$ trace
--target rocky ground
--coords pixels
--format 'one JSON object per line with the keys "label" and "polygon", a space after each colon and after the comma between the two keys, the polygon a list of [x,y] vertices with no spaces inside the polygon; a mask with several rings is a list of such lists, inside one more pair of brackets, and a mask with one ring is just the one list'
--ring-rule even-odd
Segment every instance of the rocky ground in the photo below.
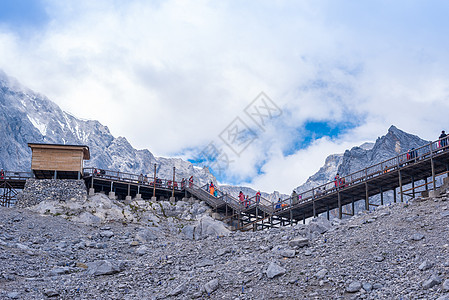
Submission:
{"label": "rocky ground", "polygon": [[192,299],[196,298],[233,299],[449,299],[449,244],[447,232],[449,223],[449,203],[445,194],[439,198],[416,199],[408,203],[401,203],[379,207],[375,212],[363,213],[344,221],[335,220],[331,223],[323,219],[316,219],[309,224],[255,232],[230,232],[206,216],[208,212],[203,204],[182,202],[177,205],[134,202],[128,206],[108,200],[102,195],[96,195],[81,203],[62,202],[41,204],[31,209],[0,208],[0,299]]}

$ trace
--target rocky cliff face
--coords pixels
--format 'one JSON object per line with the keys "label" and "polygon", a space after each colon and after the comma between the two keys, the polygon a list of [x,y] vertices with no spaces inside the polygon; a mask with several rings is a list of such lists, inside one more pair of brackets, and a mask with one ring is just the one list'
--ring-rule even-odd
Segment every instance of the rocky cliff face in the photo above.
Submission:
{"label": "rocky cliff face", "polygon": [[297,188],[297,191],[302,192],[324,183],[332,181],[337,172],[342,176],[346,175],[395,156],[412,148],[417,148],[429,142],[420,138],[415,135],[409,134],[391,125],[386,135],[378,138],[374,144],[370,143],[366,143],[358,147],[354,147],[350,150],[346,150],[344,154],[335,154],[330,156],[326,159],[325,164],[318,172],[313,175],[302,185]]}
{"label": "rocky cliff face", "polygon": [[215,179],[208,169],[195,168],[191,163],[175,158],[168,158],[156,157],[148,150],[137,150],[123,137],[113,137],[108,128],[95,120],[81,120],[63,111],[54,103],[47,98],[24,87],[0,71],[0,138],[2,142],[0,149],[0,165],[4,170],[19,171],[30,171],[31,152],[26,143],[31,143],[83,144],[89,146],[91,153],[91,160],[86,162],[86,166],[93,166],[105,169],[116,170],[138,174],[140,173],[152,175],[154,163],[157,164],[158,176],[162,178],[173,178],[173,167],[176,167],[177,179],[186,178],[193,175],[199,183],[204,183]]}

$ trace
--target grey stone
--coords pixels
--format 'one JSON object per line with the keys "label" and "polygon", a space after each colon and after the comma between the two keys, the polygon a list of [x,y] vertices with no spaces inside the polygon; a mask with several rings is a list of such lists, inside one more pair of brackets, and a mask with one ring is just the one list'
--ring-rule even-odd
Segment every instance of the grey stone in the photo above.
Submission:
{"label": "grey stone", "polygon": [[8,294],[7,292],[7,297],[10,299],[19,299],[19,294],[20,296],[19,292],[9,292]]}
{"label": "grey stone", "polygon": [[418,268],[420,269],[418,270],[424,271],[429,269],[433,267],[433,263],[427,260],[426,260],[420,264]]}
{"label": "grey stone", "polygon": [[316,273],[315,276],[318,280],[324,279],[326,275],[328,272],[328,270],[324,269],[322,269]]}
{"label": "grey stone", "polygon": [[442,279],[438,276],[434,274],[430,278],[426,280],[422,283],[422,287],[425,289],[428,289],[433,287],[441,283],[442,281]]}
{"label": "grey stone", "polygon": [[121,271],[122,271],[122,267],[120,263],[113,262],[106,260],[100,260],[102,261],[98,261],[92,262],[87,264],[88,267],[87,274],[90,275],[98,276],[103,275],[109,275],[117,273]]}
{"label": "grey stone", "polygon": [[59,296],[59,292],[53,289],[45,289],[43,292],[44,295],[48,297],[55,297]]}
{"label": "grey stone", "polygon": [[319,217],[321,218],[316,218],[312,219],[308,226],[308,228],[311,233],[315,232],[321,234],[323,234],[328,231],[332,228],[332,223],[325,218]]}
{"label": "grey stone", "polygon": [[309,246],[309,240],[308,238],[301,237],[299,238],[294,239],[290,241],[289,241],[288,245],[291,247],[295,247],[302,248],[302,247]]}
{"label": "grey stone", "polygon": [[60,275],[67,274],[69,273],[70,269],[66,267],[61,267],[63,268],[56,268],[51,270],[50,272],[50,276],[56,276]]}
{"label": "grey stone", "polygon": [[359,291],[362,288],[362,284],[361,283],[357,281],[354,281],[352,282],[347,286],[346,291],[350,293],[354,293]]}
{"label": "grey stone", "polygon": [[424,239],[424,235],[420,233],[416,233],[414,234],[413,234],[411,239],[415,241],[419,241],[423,239]]}
{"label": "grey stone", "polygon": [[376,262],[380,262],[384,261],[385,258],[382,256],[375,256],[374,259]]}
{"label": "grey stone", "polygon": [[373,289],[373,285],[372,284],[367,282],[363,282],[362,284],[362,288],[366,291],[369,292]]}
{"label": "grey stone", "polygon": [[443,282],[442,289],[444,292],[448,292],[449,290],[449,279],[447,279]]}
{"label": "grey stone", "polygon": [[148,229],[141,229],[136,235],[136,240],[141,241],[139,242],[145,243],[157,240],[158,237],[157,236],[152,230]]}
{"label": "grey stone", "polygon": [[374,290],[380,289],[384,287],[383,286],[381,283],[374,283],[372,287]]}
{"label": "grey stone", "polygon": [[437,298],[437,300],[449,300],[449,294],[445,295],[444,295]]}
{"label": "grey stone", "polygon": [[297,251],[293,250],[285,249],[287,250],[282,250],[279,252],[282,257],[292,258],[295,257],[296,253],[296,252]]}
{"label": "grey stone", "polygon": [[170,292],[169,291],[168,296],[172,297],[177,296],[181,294],[185,291],[186,287],[186,285],[184,284],[182,284],[180,285],[175,288]]}
{"label": "grey stone", "polygon": [[204,287],[205,290],[208,295],[212,294],[215,290],[217,290],[219,286],[219,282],[218,279],[213,279],[205,284]]}
{"label": "grey stone", "polygon": [[282,267],[273,262],[271,262],[268,267],[266,271],[267,277],[270,279],[272,279],[277,276],[280,276],[286,273],[286,270]]}
{"label": "grey stone", "polygon": [[101,237],[112,238],[110,237],[114,236],[114,232],[113,232],[109,230],[103,230],[105,231],[101,231],[100,234]]}

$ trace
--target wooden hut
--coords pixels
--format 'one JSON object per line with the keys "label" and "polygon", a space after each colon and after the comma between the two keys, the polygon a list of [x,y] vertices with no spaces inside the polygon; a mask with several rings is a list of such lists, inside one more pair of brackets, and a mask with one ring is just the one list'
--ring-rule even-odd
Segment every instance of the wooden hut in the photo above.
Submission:
{"label": "wooden hut", "polygon": [[32,159],[31,168],[36,178],[41,179],[80,179],[83,174],[83,161],[90,159],[89,147],[84,145],[73,145],[51,144],[28,143],[28,145],[32,151]]}

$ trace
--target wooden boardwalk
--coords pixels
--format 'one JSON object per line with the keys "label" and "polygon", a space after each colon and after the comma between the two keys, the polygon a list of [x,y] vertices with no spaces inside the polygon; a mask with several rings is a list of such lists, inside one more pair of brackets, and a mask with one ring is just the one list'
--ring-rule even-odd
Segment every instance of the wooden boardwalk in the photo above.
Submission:
{"label": "wooden boardwalk", "polygon": [[[285,199],[278,203],[272,203],[262,198],[257,202],[255,197],[250,198],[250,206],[245,206],[236,199],[228,195],[221,195],[214,197],[205,191],[205,187],[196,187],[186,188],[189,193],[209,204],[216,212],[225,216],[222,220],[227,221],[239,230],[254,230],[295,224],[322,213],[326,213],[328,218],[331,210],[338,209],[338,217],[342,218],[343,214],[354,214],[356,201],[364,201],[364,209],[369,210],[371,206],[383,205],[384,193],[393,191],[394,201],[404,201],[404,196],[415,197],[416,190],[436,190],[436,176],[448,176],[449,166],[449,146],[441,140],[428,144],[407,153],[403,153],[374,165],[350,174],[341,177],[345,183],[330,182],[301,193],[297,197]],[[380,204],[370,203],[370,197],[380,194]],[[346,213],[342,210],[345,205],[349,206],[350,213]],[[403,190],[404,186],[409,184],[413,187],[408,190]],[[414,184],[419,181],[426,182],[418,187]],[[396,199],[397,193],[400,199]]]}
{"label": "wooden boardwalk", "polygon": [[[278,203],[272,203],[262,197],[257,198],[253,196],[246,205],[232,196],[219,191],[217,196],[211,195],[207,190],[207,186],[201,186],[164,179],[157,179],[155,183],[153,178],[146,179],[136,174],[92,168],[84,168],[84,179],[88,188],[92,189],[96,192],[112,193],[120,199],[149,199],[154,196],[158,199],[168,199],[172,197],[179,199],[192,196],[204,201],[213,209],[215,217],[225,221],[237,230],[254,230],[295,224],[322,213],[326,213],[328,218],[331,211],[337,209],[339,219],[345,214],[354,214],[355,203],[363,200],[365,209],[369,210],[371,206],[383,205],[383,193],[394,191],[394,201],[404,201],[404,197],[414,197],[417,190],[436,190],[436,177],[449,175],[449,147],[445,141],[439,140],[425,145],[410,152],[401,154],[353,173],[341,177],[345,183],[330,182],[298,194],[297,197],[285,199]],[[15,172],[6,172],[4,179],[0,179],[0,205],[8,206],[13,202],[17,194],[17,189],[24,189],[26,179],[33,177],[31,173]],[[370,198],[376,195],[380,195],[380,203],[375,204],[370,202]],[[404,186],[412,184],[410,189],[404,191]],[[425,182],[419,186],[415,186],[418,181]]]}

